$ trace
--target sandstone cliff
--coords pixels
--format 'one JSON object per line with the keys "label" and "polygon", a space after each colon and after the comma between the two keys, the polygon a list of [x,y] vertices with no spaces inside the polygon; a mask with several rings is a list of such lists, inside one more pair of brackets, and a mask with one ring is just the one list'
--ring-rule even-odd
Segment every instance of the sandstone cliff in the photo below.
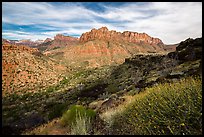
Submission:
{"label": "sandstone cliff", "polygon": [[139,33],[135,32],[125,31],[123,33],[117,32],[113,30],[109,31],[107,27],[103,27],[99,29],[93,29],[89,32],[83,33],[81,37],[80,38],[80,42],[85,42],[90,41],[95,39],[106,40],[112,40],[116,41],[123,42],[139,43],[143,43],[153,45],[161,45],[164,43],[158,38],[154,38],[145,33]]}
{"label": "sandstone cliff", "polygon": [[[126,31],[122,33],[114,31],[113,30],[109,31],[106,27],[103,27],[99,29],[93,29],[89,32],[83,33],[80,38],[79,41],[78,45],[72,45],[67,47],[63,49],[60,49],[56,51],[48,51],[43,54],[47,54],[46,55],[59,58],[59,54],[61,54],[60,58],[64,58],[63,62],[71,66],[79,66],[98,67],[106,65],[117,64],[123,63],[126,60],[124,59],[130,57],[133,55],[139,53],[150,53],[163,52],[164,50],[164,45],[162,41],[160,39],[151,37],[147,34],[143,33],[132,32]],[[59,40],[63,39],[63,36],[59,35],[58,34],[57,39]]]}

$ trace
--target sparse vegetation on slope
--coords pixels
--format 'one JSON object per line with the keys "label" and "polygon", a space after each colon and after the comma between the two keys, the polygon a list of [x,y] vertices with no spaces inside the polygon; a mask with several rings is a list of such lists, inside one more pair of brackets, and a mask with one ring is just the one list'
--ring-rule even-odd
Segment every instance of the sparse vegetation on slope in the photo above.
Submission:
{"label": "sparse vegetation on slope", "polygon": [[144,92],[135,96],[135,101],[128,105],[124,111],[115,115],[113,124],[112,125],[113,134],[124,134],[147,135],[163,135],[161,134],[170,135],[195,135],[202,134],[202,96],[201,79],[199,78],[193,79],[195,78],[189,78],[183,79],[178,82],[161,84],[151,88],[147,88]]}
{"label": "sparse vegetation on slope", "polygon": [[[42,134],[64,134],[173,134],[196,134],[201,132],[190,130],[190,132],[176,131],[176,127],[173,125],[174,119],[167,121],[170,127],[166,127],[161,121],[158,125],[163,125],[157,129],[162,129],[150,132],[148,130],[155,126],[158,119],[153,119],[154,124],[149,123],[147,119],[158,112],[160,117],[160,111],[163,115],[164,110],[161,107],[151,112],[154,114],[142,115],[150,111],[145,109],[149,107],[152,109],[152,105],[149,106],[148,103],[155,103],[156,96],[166,96],[165,101],[171,100],[172,96],[179,100],[184,101],[182,94],[176,97],[172,95],[174,92],[165,94],[171,89],[167,88],[157,93],[155,88],[151,89],[152,86],[158,85],[162,88],[162,83],[177,83],[182,78],[193,76],[201,75],[202,63],[201,56],[196,54],[201,54],[202,49],[199,41],[195,46],[191,45],[193,51],[196,47],[196,52],[189,57],[184,58],[180,58],[182,52],[174,52],[167,55],[163,54],[147,53],[149,54],[137,54],[130,58],[125,59],[125,63],[119,65],[105,66],[98,68],[68,68],[69,71],[63,71],[60,75],[61,78],[56,82],[52,82],[42,89],[39,84],[39,89],[32,89],[36,92],[30,92],[24,91],[14,92],[11,94],[6,94],[2,99],[2,106],[3,127],[9,129],[6,127],[17,130],[17,132],[8,132],[12,134],[19,134],[26,129],[30,129],[48,122],[48,126],[53,119],[61,117],[71,105],[83,105],[84,107],[93,109],[103,118],[102,122],[99,117],[93,122],[94,126],[91,133],[87,130],[83,130],[85,132],[77,132],[88,128],[85,123],[90,120],[82,117],[75,120],[76,121],[75,126],[71,126],[69,130],[73,130],[69,132],[57,122],[56,125],[51,125],[53,129],[59,130],[61,133],[53,131],[53,132],[48,129],[43,130]],[[127,119],[126,115],[135,122],[134,115],[131,114],[133,106],[127,106],[128,108],[123,107],[126,102],[132,98],[133,94],[142,104],[137,106],[142,113],[138,120],[143,120],[145,121],[139,121],[140,125],[146,128],[140,132],[134,129],[136,125]],[[35,55],[36,60],[40,60],[43,63],[50,62],[43,56]],[[183,52],[182,55],[188,55],[189,52],[186,52],[185,47],[190,43],[184,42],[182,46],[184,50],[180,49]],[[163,103],[162,105],[166,105],[168,114],[174,105],[169,103],[167,104]],[[188,124],[189,129],[194,123],[190,117],[188,123],[180,123],[181,125]],[[196,84],[191,81],[192,87],[195,87],[200,81],[196,78]],[[150,88],[149,90],[155,90],[154,94],[144,89]],[[175,116],[178,120],[177,116],[183,113],[182,109]],[[115,118],[112,117],[115,116],[121,121],[115,122]],[[56,60],[50,58],[50,61],[56,62]],[[148,97],[148,101],[144,104],[146,97]],[[190,109],[193,111],[197,112],[196,108]],[[164,84],[163,87],[168,87],[168,84]],[[52,69],[46,69],[48,73]],[[178,88],[173,89],[177,93]],[[158,101],[164,101],[160,97]],[[125,126],[124,129],[119,126]],[[41,134],[32,132],[32,134]],[[187,98],[188,94],[183,97]],[[145,100],[141,101],[144,96]],[[40,66],[37,70],[41,70]],[[31,78],[33,76],[27,76]],[[191,82],[185,82],[188,84]],[[148,105],[145,108],[144,105]]]}

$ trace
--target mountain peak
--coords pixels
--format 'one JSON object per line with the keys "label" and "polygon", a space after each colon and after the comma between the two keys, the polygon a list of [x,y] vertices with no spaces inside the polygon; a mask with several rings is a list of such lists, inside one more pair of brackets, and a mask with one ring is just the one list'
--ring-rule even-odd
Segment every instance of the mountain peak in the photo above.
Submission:
{"label": "mountain peak", "polygon": [[107,40],[112,40],[122,42],[138,43],[144,43],[152,45],[163,45],[163,42],[158,38],[154,38],[145,33],[132,32],[128,31],[124,31],[123,33],[119,32],[117,32],[114,30],[109,31],[107,27],[102,27],[98,29],[93,29],[89,32],[83,33],[80,38],[79,41],[83,43],[86,42],[91,41],[97,39],[106,41]]}
{"label": "mountain peak", "polygon": [[102,27],[97,30],[100,30],[104,32],[108,31],[108,28],[106,27]]}

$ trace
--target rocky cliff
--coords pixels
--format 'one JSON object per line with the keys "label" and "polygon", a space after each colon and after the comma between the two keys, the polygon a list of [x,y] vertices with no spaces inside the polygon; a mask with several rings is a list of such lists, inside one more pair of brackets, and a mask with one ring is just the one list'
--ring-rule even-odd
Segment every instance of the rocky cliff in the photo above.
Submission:
{"label": "rocky cliff", "polygon": [[[125,58],[130,57],[135,54],[140,53],[151,53],[164,52],[164,46],[163,42],[159,39],[158,38],[154,38],[144,33],[131,32],[127,31],[126,31],[122,33],[114,31],[113,30],[109,31],[106,27],[103,27],[98,29],[93,29],[89,32],[83,33],[80,38],[79,41],[78,45],[72,46],[70,46],[64,49],[60,49],[56,51],[51,51],[45,52],[46,55],[54,57],[57,55],[61,54],[61,58],[65,58],[64,59],[63,61],[70,65],[75,66],[82,66],[97,67],[105,65],[118,64],[125,62]],[[54,39],[58,39],[53,41],[58,41],[56,40],[62,41],[63,37],[63,36],[59,35]],[[74,38],[73,41],[75,40]]]}
{"label": "rocky cliff", "polygon": [[96,39],[105,40],[110,41],[111,40],[123,42],[125,41],[126,42],[137,43],[141,43],[153,45],[163,45],[163,42],[158,38],[154,38],[145,33],[139,33],[135,32],[125,31],[123,33],[117,32],[113,30],[109,31],[107,27],[103,27],[98,29],[93,29],[89,32],[83,33],[81,37],[80,38],[80,42],[85,42],[90,41]]}

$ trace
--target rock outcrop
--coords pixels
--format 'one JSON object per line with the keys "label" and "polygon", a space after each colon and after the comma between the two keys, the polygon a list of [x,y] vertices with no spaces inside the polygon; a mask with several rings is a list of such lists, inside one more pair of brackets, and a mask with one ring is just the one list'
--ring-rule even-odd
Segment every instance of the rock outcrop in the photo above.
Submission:
{"label": "rock outcrop", "polygon": [[145,33],[139,33],[135,32],[125,31],[123,33],[117,32],[113,30],[109,31],[107,27],[103,27],[99,29],[93,29],[89,32],[83,33],[81,37],[80,38],[80,42],[85,42],[90,41],[95,39],[106,40],[111,41],[109,40],[120,41],[120,42],[122,41],[134,43],[140,43],[154,45],[163,45],[163,42],[158,38],[154,38]]}
{"label": "rock outcrop", "polygon": [[176,50],[175,52],[171,52],[167,55],[170,57],[179,59],[181,61],[191,61],[199,59],[201,59],[202,55],[202,38],[198,38],[194,39],[189,38],[184,41],[180,42],[178,46],[177,45]]}

